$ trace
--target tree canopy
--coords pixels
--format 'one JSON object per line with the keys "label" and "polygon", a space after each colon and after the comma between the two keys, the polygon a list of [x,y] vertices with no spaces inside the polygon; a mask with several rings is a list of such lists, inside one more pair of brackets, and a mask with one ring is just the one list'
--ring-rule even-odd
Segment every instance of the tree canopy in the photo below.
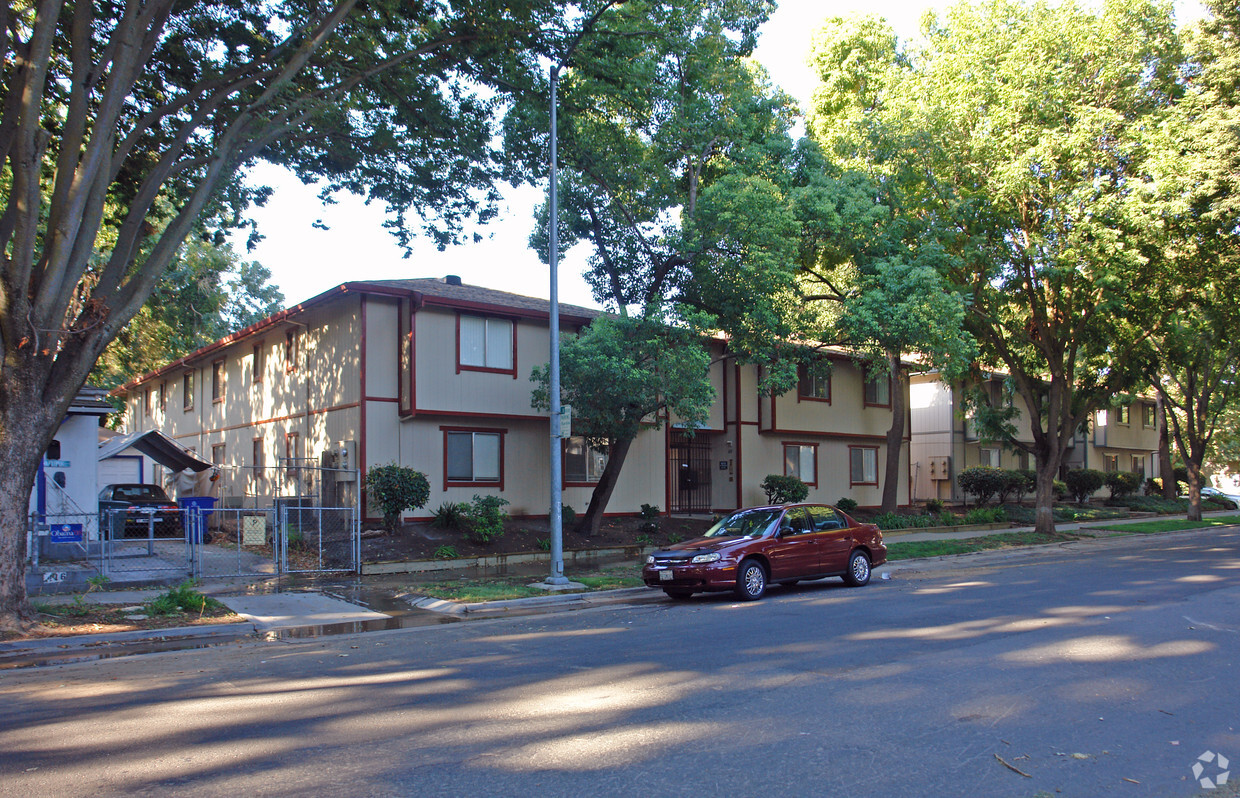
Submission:
{"label": "tree canopy", "polygon": [[869,145],[868,173],[886,181],[911,172],[917,180],[901,180],[909,206],[936,223],[930,228],[947,256],[938,265],[943,280],[966,297],[965,328],[979,344],[979,363],[1006,371],[1032,427],[1033,443],[1009,442],[1036,455],[1038,465],[1037,522],[1040,529],[1052,529],[1053,480],[1069,441],[1093,411],[1138,378],[1131,352],[1165,309],[1129,288],[1148,280],[1147,263],[1138,244],[1146,230],[1132,224],[1124,204],[1149,163],[1141,134],[1175,100],[1181,55],[1168,8],[1141,0],[1117,0],[1096,10],[1075,2],[1047,5],[995,0],[979,4],[958,4],[924,24],[925,44],[903,51],[874,23],[843,26],[849,40],[830,49],[836,63],[851,63],[863,93],[855,102],[865,111],[843,121],[827,93],[820,93],[814,129],[851,128],[856,152]]}
{"label": "tree canopy", "polygon": [[460,4],[341,0],[331,2],[218,0],[145,2],[35,0],[0,5],[0,197],[0,456],[10,475],[0,487],[0,625],[14,625],[29,614],[23,579],[26,501],[42,453],[97,357],[143,306],[188,238],[233,225],[241,208],[265,195],[236,181],[237,170],[259,158],[282,164],[304,179],[322,179],[326,192],[347,189],[389,203],[392,231],[404,241],[419,227],[443,245],[457,237],[465,218],[493,216],[498,176],[521,177],[499,158],[496,122],[507,97],[535,85],[540,56],[551,52],[583,8],[547,0],[477,0]]}

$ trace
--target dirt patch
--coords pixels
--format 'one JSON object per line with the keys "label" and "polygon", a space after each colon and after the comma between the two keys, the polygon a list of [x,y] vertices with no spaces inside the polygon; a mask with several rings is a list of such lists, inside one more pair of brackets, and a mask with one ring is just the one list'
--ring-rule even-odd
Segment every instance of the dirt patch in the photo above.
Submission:
{"label": "dirt patch", "polygon": [[[435,527],[428,523],[406,524],[395,535],[379,530],[364,530],[361,543],[363,563],[443,559],[548,551],[550,535],[546,520],[511,520],[506,524],[503,536],[486,544],[473,541],[464,531]],[[604,519],[598,534],[585,536],[568,524],[563,525],[562,541],[564,550],[577,550],[652,545],[666,545],[699,536],[712,524],[711,518],[662,517],[651,521],[633,516]]]}
{"label": "dirt patch", "polygon": [[141,609],[92,604],[49,606],[49,612],[39,612],[36,617],[39,625],[24,633],[14,632],[0,632],[0,641],[8,641],[78,635],[91,635],[142,630],[153,630],[225,623],[237,623],[246,620],[226,608],[208,608],[204,612],[142,617],[129,617],[143,614]]}

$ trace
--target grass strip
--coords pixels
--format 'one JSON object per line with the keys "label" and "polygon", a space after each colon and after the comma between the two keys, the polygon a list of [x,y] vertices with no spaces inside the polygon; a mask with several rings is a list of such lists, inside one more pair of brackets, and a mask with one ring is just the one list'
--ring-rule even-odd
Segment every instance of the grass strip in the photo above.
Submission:
{"label": "grass strip", "polygon": [[1005,533],[969,538],[923,541],[896,542],[888,544],[888,561],[893,561],[969,553],[986,550],[992,550],[1079,540],[1086,536],[1071,532],[1040,533],[1032,531]]}
{"label": "grass strip", "polygon": [[1197,529],[1240,524],[1240,516],[1224,516],[1194,521],[1190,521],[1182,519],[1167,519],[1108,526],[1104,525],[1088,527],[1093,531],[1102,531],[1141,534],[1149,534]]}

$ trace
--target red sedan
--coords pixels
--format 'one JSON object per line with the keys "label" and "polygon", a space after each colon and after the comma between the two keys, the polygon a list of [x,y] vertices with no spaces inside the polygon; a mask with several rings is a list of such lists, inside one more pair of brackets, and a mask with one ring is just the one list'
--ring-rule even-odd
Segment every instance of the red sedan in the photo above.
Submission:
{"label": "red sedan", "polygon": [[826,505],[800,504],[740,509],[717,522],[704,535],[649,554],[642,572],[646,586],[661,589],[673,599],[684,599],[697,592],[734,591],[743,601],[760,599],[769,583],[789,585],[797,582],[841,575],[846,583],[855,587],[868,584],[872,566],[886,562],[887,551],[877,525],[860,523],[838,509]]}

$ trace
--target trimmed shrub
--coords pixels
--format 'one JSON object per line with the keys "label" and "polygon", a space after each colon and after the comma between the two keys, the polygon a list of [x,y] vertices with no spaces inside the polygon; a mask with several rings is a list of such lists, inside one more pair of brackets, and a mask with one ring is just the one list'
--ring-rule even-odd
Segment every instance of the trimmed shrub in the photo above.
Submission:
{"label": "trimmed shrub", "polygon": [[576,523],[577,515],[576,511],[570,506],[562,503],[561,508],[561,521],[563,526],[570,527]]}
{"label": "trimmed shrub", "polygon": [[1069,493],[1077,503],[1084,504],[1092,494],[1103,487],[1106,481],[1106,473],[1095,469],[1072,469],[1065,474],[1065,483]]}
{"label": "trimmed shrub", "polygon": [[797,477],[771,474],[765,477],[759,487],[765,492],[769,504],[785,504],[803,501],[808,495],[808,486]]}
{"label": "trimmed shrub", "polygon": [[858,505],[856,501],[850,498],[844,497],[838,500],[835,505],[839,510],[847,513],[851,513],[857,509]]}
{"label": "trimmed shrub", "polygon": [[1105,485],[1109,488],[1111,498],[1121,498],[1134,494],[1141,485],[1141,477],[1138,473],[1116,471],[1105,474]]}
{"label": "trimmed shrub", "polygon": [[903,515],[893,512],[887,512],[877,516],[870,522],[877,525],[884,530],[891,530],[917,528],[925,528],[939,525],[939,520],[937,516],[927,514],[911,515]]}
{"label": "trimmed shrub", "polygon": [[1068,486],[1064,481],[1058,480],[1053,480],[1053,492],[1056,499],[1061,500],[1068,495]]}
{"label": "trimmed shrub", "polygon": [[935,515],[941,514],[944,508],[944,504],[942,500],[936,498],[927,500],[925,506],[928,513]]}
{"label": "trimmed shrub", "polygon": [[660,506],[643,503],[640,510],[640,517],[647,520],[655,519],[659,517],[661,513]]}
{"label": "trimmed shrub", "polygon": [[1007,503],[1014,494],[1018,501],[1025,486],[1025,478],[1021,472],[1016,470],[1003,470],[1000,487],[998,491],[998,500],[1000,504]]}
{"label": "trimmed shrub", "polygon": [[429,483],[425,475],[413,469],[392,464],[372,467],[367,473],[365,483],[370,502],[382,511],[384,518],[384,525],[390,531],[395,531],[399,524],[401,514],[408,509],[417,509],[423,507],[429,499]]}
{"label": "trimmed shrub", "polygon": [[961,470],[958,475],[958,481],[962,491],[967,495],[974,496],[979,505],[983,505],[1009,485],[1008,472],[999,468],[984,466],[976,466]]}
{"label": "trimmed shrub", "polygon": [[1007,520],[1007,516],[1005,510],[1001,507],[994,508],[975,508],[967,512],[962,522],[967,525],[972,524],[981,524],[1000,523]]}
{"label": "trimmed shrub", "polygon": [[497,496],[480,496],[475,494],[467,512],[467,526],[469,535],[478,542],[486,544],[491,542],[504,534],[504,524],[508,517],[506,512],[502,508],[510,502]]}

